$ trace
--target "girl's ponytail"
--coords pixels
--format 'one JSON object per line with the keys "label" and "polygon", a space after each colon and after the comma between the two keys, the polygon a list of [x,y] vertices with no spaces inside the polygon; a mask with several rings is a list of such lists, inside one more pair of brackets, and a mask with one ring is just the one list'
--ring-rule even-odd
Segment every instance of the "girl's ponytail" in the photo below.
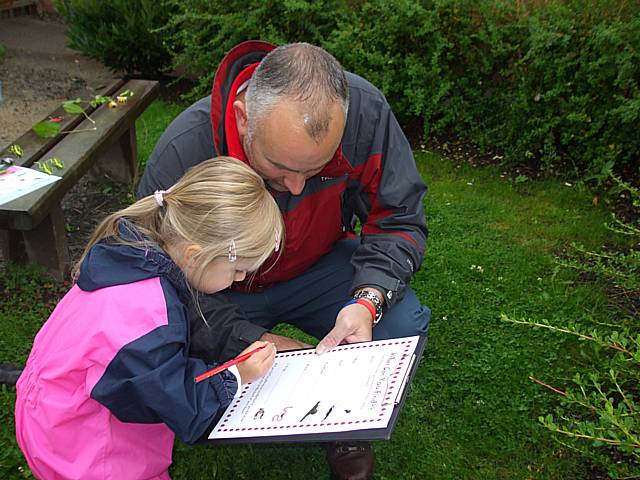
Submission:
{"label": "girl's ponytail", "polygon": [[[126,208],[110,215],[96,228],[73,272],[74,278],[78,275],[80,267],[91,247],[102,240],[144,247],[155,245],[166,249],[166,245],[193,244],[202,246],[197,260],[203,269],[215,258],[228,256],[229,242],[233,241],[237,256],[252,260],[254,271],[273,254],[284,241],[284,226],[280,212],[273,198],[266,188],[263,179],[241,161],[228,157],[219,157],[201,163],[191,169],[168,191],[158,191]],[[119,234],[119,225],[122,219],[130,221],[147,240],[143,242],[131,242],[122,239]]]}

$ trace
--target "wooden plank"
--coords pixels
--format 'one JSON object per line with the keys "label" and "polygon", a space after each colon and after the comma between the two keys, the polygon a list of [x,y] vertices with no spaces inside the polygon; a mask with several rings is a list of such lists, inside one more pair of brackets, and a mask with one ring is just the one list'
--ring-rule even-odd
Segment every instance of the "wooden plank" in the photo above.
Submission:
{"label": "wooden plank", "polygon": [[[0,157],[11,157],[16,165],[30,167],[37,161],[56,144],[62,140],[68,134],[59,134],[55,137],[51,138],[41,138],[30,129],[0,152]],[[65,131],[72,130],[76,127],[85,119],[84,115],[68,114],[61,105],[49,115],[41,121],[45,121],[51,118],[64,117],[60,123],[61,131]],[[106,87],[97,94],[100,95],[110,96],[123,90],[124,80],[119,79]],[[20,146],[24,152],[23,156],[19,157],[10,152],[10,147],[15,144]],[[88,105],[85,109],[89,116],[97,109]]]}
{"label": "wooden plank", "polygon": [[22,232],[14,230],[0,230],[0,251],[5,262],[11,261],[12,263],[24,264],[29,260],[25,249]]}
{"label": "wooden plank", "polygon": [[30,261],[46,268],[49,273],[53,275],[56,280],[61,281],[65,279],[70,270],[70,261],[68,243],[66,236],[64,216],[62,209],[59,205],[52,209],[50,213],[40,222],[34,230],[22,232],[25,246],[26,252]]}
{"label": "wooden plank", "polygon": [[25,7],[35,5],[37,4],[37,0],[10,0],[8,1],[0,2],[0,9],[11,9]]}
{"label": "wooden plank", "polygon": [[118,141],[113,142],[106,152],[102,154],[91,170],[91,175],[99,178],[106,175],[118,182],[125,184],[133,184],[137,183],[138,172],[137,145],[135,123],[133,123],[130,129],[123,134]]}
{"label": "wooden plank", "polygon": [[[91,117],[95,122],[96,130],[67,135],[65,139],[57,144],[47,153],[46,157],[56,157],[64,163],[64,169],[53,173],[62,176],[61,180],[0,206],[0,228],[32,231],[47,216],[53,205],[59,204],[62,198],[93,165],[97,160],[114,142],[119,140],[131,128],[138,117],[159,94],[159,85],[157,81],[131,80],[121,88],[133,90],[134,94],[125,104],[121,104],[116,108],[110,108],[105,104],[98,108]],[[77,129],[90,129],[95,125],[86,119],[78,125]]]}

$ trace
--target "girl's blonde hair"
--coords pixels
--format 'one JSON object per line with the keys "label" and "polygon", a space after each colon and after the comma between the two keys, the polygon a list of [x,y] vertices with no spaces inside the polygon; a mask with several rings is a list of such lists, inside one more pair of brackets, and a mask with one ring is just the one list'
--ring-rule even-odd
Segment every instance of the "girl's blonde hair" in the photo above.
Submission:
{"label": "girl's blonde hair", "polygon": [[[233,246],[236,257],[252,261],[251,271],[257,270],[284,242],[284,225],[279,209],[260,176],[239,160],[228,157],[218,157],[203,162],[192,168],[168,191],[163,193],[156,199],[153,195],[143,198],[132,205],[109,216],[97,227],[74,270],[75,278],[90,248],[102,239],[120,243],[144,247],[155,244],[166,250],[168,246],[198,245],[202,250],[193,259],[196,266],[195,275],[198,279],[212,260],[221,257],[231,258],[229,249]],[[119,222],[123,219],[129,220],[149,241],[144,242],[133,242],[122,239],[119,233]],[[161,199],[162,206],[157,202]]]}

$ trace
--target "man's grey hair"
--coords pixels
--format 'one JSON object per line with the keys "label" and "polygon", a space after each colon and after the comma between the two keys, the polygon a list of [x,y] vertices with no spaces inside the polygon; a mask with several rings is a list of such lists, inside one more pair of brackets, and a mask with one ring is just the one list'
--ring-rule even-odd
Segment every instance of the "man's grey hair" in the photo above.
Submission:
{"label": "man's grey hair", "polygon": [[310,137],[318,143],[328,131],[331,117],[331,107],[337,102],[342,108],[346,119],[348,107],[348,85],[343,68],[333,56],[321,48],[307,43],[295,43],[279,46],[266,55],[252,76],[248,84],[245,102],[248,120],[248,140],[251,141],[261,120],[283,99],[299,102],[305,129]]}

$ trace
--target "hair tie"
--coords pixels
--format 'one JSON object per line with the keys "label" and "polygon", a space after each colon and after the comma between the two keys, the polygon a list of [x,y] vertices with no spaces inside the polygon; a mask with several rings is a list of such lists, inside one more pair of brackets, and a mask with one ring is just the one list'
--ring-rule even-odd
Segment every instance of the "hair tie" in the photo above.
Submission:
{"label": "hair tie", "polygon": [[164,200],[163,195],[169,191],[165,190],[157,190],[153,193],[156,202],[159,207],[163,207],[164,205]]}

